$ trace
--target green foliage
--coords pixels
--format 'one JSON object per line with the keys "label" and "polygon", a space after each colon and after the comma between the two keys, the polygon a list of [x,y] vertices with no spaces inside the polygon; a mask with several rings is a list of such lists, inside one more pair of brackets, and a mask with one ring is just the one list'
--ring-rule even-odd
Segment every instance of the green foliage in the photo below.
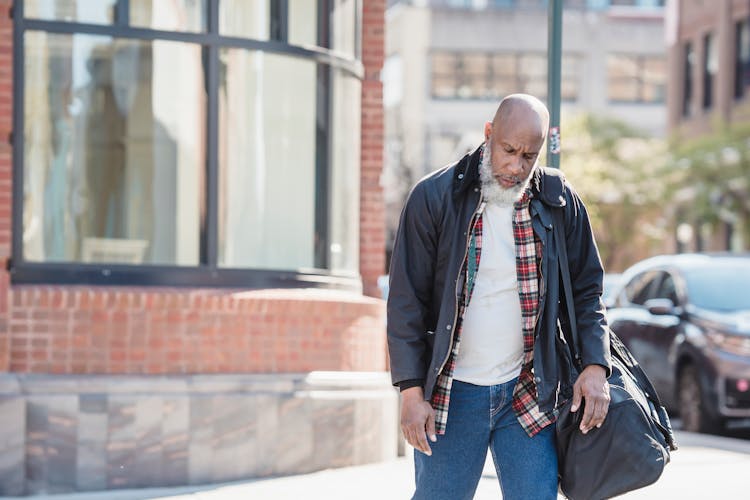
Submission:
{"label": "green foliage", "polygon": [[750,198],[748,194],[748,181],[750,174],[750,123],[742,123],[731,125],[717,125],[714,132],[689,140],[677,135],[670,140],[669,155],[662,169],[661,176],[666,179],[669,187],[667,196],[680,206],[681,218],[688,221],[712,225],[716,225],[721,221],[733,224],[741,230],[745,237],[744,241],[750,241]]}
{"label": "green foliage", "polygon": [[651,138],[614,118],[582,114],[563,124],[564,135],[561,168],[587,206],[605,267],[609,271],[619,271],[636,261],[652,253],[665,236],[664,223],[660,208],[664,193],[663,185],[655,179],[657,170],[664,162],[665,146],[663,141]]}

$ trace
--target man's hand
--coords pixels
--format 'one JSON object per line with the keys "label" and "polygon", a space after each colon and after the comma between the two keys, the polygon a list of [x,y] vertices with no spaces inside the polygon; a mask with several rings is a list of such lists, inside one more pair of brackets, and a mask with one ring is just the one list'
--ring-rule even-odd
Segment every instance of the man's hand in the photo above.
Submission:
{"label": "man's hand", "polygon": [[586,404],[581,422],[580,429],[584,435],[595,427],[600,427],[604,421],[607,414],[610,400],[609,387],[606,377],[606,371],[604,367],[597,365],[588,365],[584,369],[574,384],[574,390],[571,411],[574,412],[578,410],[581,404],[583,398]]}
{"label": "man's hand", "polygon": [[424,400],[423,395],[423,389],[420,387],[412,387],[401,392],[402,399],[401,420],[401,427],[404,435],[408,443],[416,449],[424,453],[429,456],[431,455],[431,449],[427,441],[427,434],[432,442],[436,442],[435,429],[435,413],[430,403]]}

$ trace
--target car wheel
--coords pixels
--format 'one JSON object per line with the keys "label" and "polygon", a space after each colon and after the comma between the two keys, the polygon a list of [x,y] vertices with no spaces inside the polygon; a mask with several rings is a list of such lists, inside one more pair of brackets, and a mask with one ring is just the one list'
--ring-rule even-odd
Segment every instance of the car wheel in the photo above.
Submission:
{"label": "car wheel", "polygon": [[690,432],[715,432],[719,430],[719,422],[709,414],[706,407],[707,403],[701,387],[699,374],[695,366],[689,365],[681,369],[679,380],[679,390],[678,397],[679,411],[682,422],[683,429]]}

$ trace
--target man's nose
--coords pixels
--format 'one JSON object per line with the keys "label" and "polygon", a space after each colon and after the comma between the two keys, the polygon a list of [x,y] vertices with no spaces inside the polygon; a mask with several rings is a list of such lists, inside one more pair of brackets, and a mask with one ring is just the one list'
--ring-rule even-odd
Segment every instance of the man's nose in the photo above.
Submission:
{"label": "man's nose", "polygon": [[522,162],[520,158],[516,156],[511,158],[509,164],[509,168],[510,172],[514,175],[520,175],[523,171],[523,166]]}

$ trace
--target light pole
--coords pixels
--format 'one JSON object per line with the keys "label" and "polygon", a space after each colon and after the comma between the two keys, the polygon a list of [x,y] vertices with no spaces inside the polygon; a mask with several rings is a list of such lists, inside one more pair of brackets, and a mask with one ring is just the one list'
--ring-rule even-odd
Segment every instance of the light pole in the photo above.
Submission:
{"label": "light pole", "polygon": [[560,130],[561,70],[562,26],[562,14],[563,0],[549,0],[548,13],[548,104],[550,115],[549,133],[547,141],[547,163],[549,167],[559,168],[560,156]]}

